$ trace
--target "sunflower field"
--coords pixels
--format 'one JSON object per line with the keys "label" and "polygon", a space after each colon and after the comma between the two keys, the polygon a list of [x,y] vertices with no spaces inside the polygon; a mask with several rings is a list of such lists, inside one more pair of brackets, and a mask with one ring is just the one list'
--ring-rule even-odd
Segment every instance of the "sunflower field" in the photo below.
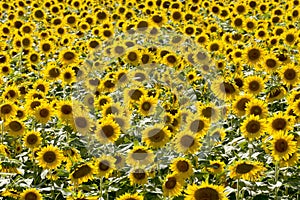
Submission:
{"label": "sunflower field", "polygon": [[300,200],[300,166],[299,161],[300,139],[300,71],[299,63],[300,35],[300,0],[85,0],[0,0],[0,96],[0,199],[41,200],[221,200]]}

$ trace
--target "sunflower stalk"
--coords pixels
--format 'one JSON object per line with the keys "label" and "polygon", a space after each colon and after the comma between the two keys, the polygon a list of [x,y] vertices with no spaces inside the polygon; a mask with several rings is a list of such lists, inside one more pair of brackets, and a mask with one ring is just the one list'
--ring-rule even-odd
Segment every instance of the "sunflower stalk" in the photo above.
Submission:
{"label": "sunflower stalk", "polygon": [[[278,180],[279,176],[279,164],[280,163],[276,162],[275,167],[275,184],[277,185]],[[278,188],[279,190],[278,186],[276,186],[275,191],[275,200],[279,199],[278,198]]]}
{"label": "sunflower stalk", "polygon": [[240,199],[239,192],[240,194],[239,180],[238,178],[237,180],[237,184],[236,195],[236,199],[239,200]]}

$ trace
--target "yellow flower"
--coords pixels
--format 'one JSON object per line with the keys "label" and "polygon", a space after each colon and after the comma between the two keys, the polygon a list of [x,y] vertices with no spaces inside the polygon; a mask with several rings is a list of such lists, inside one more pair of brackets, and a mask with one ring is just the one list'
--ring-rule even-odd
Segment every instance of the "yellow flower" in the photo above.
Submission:
{"label": "yellow flower", "polygon": [[219,174],[223,172],[224,171],[224,167],[227,165],[225,163],[219,160],[210,160],[210,164],[207,168],[208,171],[214,174]]}
{"label": "yellow flower", "polygon": [[180,158],[176,158],[171,162],[170,166],[170,170],[171,168],[172,172],[178,174],[180,178],[184,178],[182,179],[189,178],[193,173],[193,167],[190,161],[189,159],[183,158],[178,157]]}
{"label": "yellow flower", "polygon": [[150,164],[154,161],[154,156],[153,152],[145,147],[141,146],[136,146],[131,150],[129,152],[126,161],[129,165],[134,166],[144,166]]}
{"label": "yellow flower", "polygon": [[152,127],[149,127],[145,129],[142,133],[142,141],[144,142],[150,147],[158,148],[163,146],[168,142],[171,135],[171,133],[167,128],[167,127],[162,124],[157,124]]}
{"label": "yellow flower", "polygon": [[273,155],[274,160],[279,161],[284,160],[288,160],[291,155],[297,151],[297,142],[292,140],[294,139],[294,136],[291,134],[285,133],[282,131],[280,131],[274,134],[273,135],[273,140],[271,141],[271,145],[272,144],[270,148],[272,152],[272,157]]}
{"label": "yellow flower", "polygon": [[115,168],[115,164],[116,160],[114,157],[110,156],[109,156],[103,155],[105,156],[102,156],[96,160],[96,164],[95,165],[97,172],[96,172],[100,177],[104,177],[108,178]]}
{"label": "yellow flower", "polygon": [[157,102],[157,99],[152,97],[148,97],[147,95],[143,95],[139,100],[138,104],[139,106],[139,113],[143,115],[144,116],[148,116],[154,113]]}
{"label": "yellow flower", "polygon": [[29,188],[25,190],[20,194],[20,196],[21,200],[41,200],[42,198],[42,196],[40,192],[38,192],[40,191],[34,188]]}
{"label": "yellow flower", "polygon": [[200,147],[201,145],[199,141],[200,140],[199,135],[196,135],[190,132],[183,131],[176,135],[175,142],[176,150],[181,153],[188,154],[193,154],[200,150]]}
{"label": "yellow flower", "polygon": [[259,116],[250,115],[245,119],[241,125],[241,131],[245,138],[249,139],[250,141],[254,139],[259,139],[265,132],[267,128],[266,126],[266,122],[264,119],[260,119]]}
{"label": "yellow flower", "polygon": [[126,193],[122,195],[117,198],[116,200],[143,200],[144,198],[143,197],[138,195],[139,194],[134,194]]}
{"label": "yellow flower", "polygon": [[87,163],[82,164],[77,167],[71,172],[69,178],[72,180],[70,181],[76,185],[79,185],[84,182],[86,182],[93,179],[93,175],[95,171],[94,167],[91,163],[87,162]]}
{"label": "yellow flower", "polygon": [[261,175],[262,177],[263,173],[266,169],[261,162],[253,161],[240,160],[233,163],[229,168],[230,174],[230,178],[237,179],[241,179],[239,178],[246,180],[253,181],[257,180]]}
{"label": "yellow flower", "polygon": [[118,139],[121,132],[120,126],[114,121],[110,118],[106,117],[101,120],[100,124],[97,128],[95,132],[97,138],[102,144],[113,143]]}
{"label": "yellow flower", "polygon": [[133,168],[130,173],[129,176],[130,184],[132,185],[137,184],[142,185],[147,183],[148,179],[148,174],[145,169],[141,168]]}
{"label": "yellow flower", "polygon": [[193,200],[206,199],[210,199],[227,200],[226,195],[224,192],[224,187],[211,184],[209,184],[206,182],[201,182],[203,183],[199,186],[200,185],[188,185],[186,193],[184,200]]}
{"label": "yellow flower", "polygon": [[78,61],[78,57],[77,53],[73,50],[69,50],[65,49],[66,50],[60,51],[59,58],[60,62],[65,65],[76,64]]}
{"label": "yellow flower", "polygon": [[38,164],[45,169],[56,169],[60,166],[63,159],[63,154],[57,147],[50,145],[46,147],[43,147],[39,153],[38,154]]}
{"label": "yellow flower", "polygon": [[174,174],[168,174],[162,186],[163,191],[163,195],[166,196],[171,197],[175,197],[181,195],[181,192],[183,188],[184,181],[181,177],[180,179],[180,175],[172,173]]}
{"label": "yellow flower", "polygon": [[273,133],[277,133],[281,131],[288,131],[292,129],[293,127],[294,121],[292,117],[285,114],[286,113],[280,112],[276,112],[272,117],[268,119],[268,124],[269,128],[268,132]]}
{"label": "yellow flower", "polygon": [[33,149],[36,147],[38,147],[41,143],[42,138],[41,137],[40,133],[35,131],[28,131],[24,137],[23,136],[23,140],[24,142],[26,147]]}

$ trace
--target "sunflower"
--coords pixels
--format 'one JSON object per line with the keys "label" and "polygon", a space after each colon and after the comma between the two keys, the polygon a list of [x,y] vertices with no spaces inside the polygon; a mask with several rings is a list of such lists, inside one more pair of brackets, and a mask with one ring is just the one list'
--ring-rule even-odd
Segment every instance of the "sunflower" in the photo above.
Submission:
{"label": "sunflower", "polygon": [[40,200],[42,199],[42,195],[41,195],[40,191],[35,188],[29,188],[21,192],[20,196],[20,200]]}
{"label": "sunflower", "polygon": [[272,133],[276,133],[282,131],[288,131],[292,129],[293,129],[293,119],[289,116],[285,114],[282,112],[276,112],[272,117],[268,119],[269,132]]}
{"label": "sunflower", "polygon": [[2,94],[3,99],[6,99],[12,101],[17,100],[20,95],[19,91],[17,86],[13,85],[11,86],[7,86]]}
{"label": "sunflower", "polygon": [[278,58],[274,55],[273,56],[272,54],[267,56],[263,59],[262,64],[263,66],[266,71],[270,73],[270,72],[274,72],[278,68],[279,64]]}
{"label": "sunflower", "polygon": [[71,85],[71,84],[76,82],[76,74],[74,70],[70,67],[67,67],[63,69],[61,73],[60,78],[62,80],[62,84],[63,86],[66,85]]}
{"label": "sunflower", "polygon": [[5,130],[8,131],[9,135],[15,136],[19,136],[23,134],[25,130],[25,126],[24,122],[18,119],[15,119],[13,118],[9,120],[10,121],[5,122]]}
{"label": "sunflower", "polygon": [[35,131],[28,131],[23,138],[23,140],[25,144],[25,146],[31,149],[33,149],[39,146],[40,146],[42,140],[41,135],[39,132]]}
{"label": "sunflower", "polygon": [[178,158],[173,159],[170,165],[170,168],[172,172],[178,174],[180,178],[184,178],[182,179],[188,178],[194,173],[193,170],[193,166],[190,160],[186,159],[187,158],[182,158],[178,157]]}
{"label": "sunflower", "polygon": [[245,82],[243,88],[245,92],[251,94],[256,95],[258,94],[263,90],[264,86],[264,82],[263,78],[262,78],[258,76],[249,76],[245,78]]}
{"label": "sunflower", "polygon": [[49,64],[48,64],[46,68],[45,68],[43,73],[44,75],[44,77],[45,79],[54,81],[58,79],[59,78],[61,73],[61,69],[54,64],[55,63],[51,63]]}
{"label": "sunflower", "polygon": [[254,139],[259,139],[265,132],[267,128],[266,126],[266,122],[264,119],[260,119],[259,116],[250,115],[245,119],[241,125],[241,131],[245,138],[249,139],[250,141]]}
{"label": "sunflower", "polygon": [[224,167],[227,165],[225,163],[219,160],[210,160],[210,163],[208,167],[207,168],[208,171],[213,174],[220,174],[224,171]]}
{"label": "sunflower", "polygon": [[252,181],[254,181],[260,178],[263,174],[266,169],[263,165],[263,163],[255,161],[239,160],[241,161],[236,161],[230,166],[229,167],[230,175],[229,173],[230,178],[237,179],[242,179]]}
{"label": "sunflower", "polygon": [[43,147],[39,153],[38,151],[38,158],[37,158],[39,166],[40,166],[45,169],[56,169],[60,166],[63,159],[63,155],[61,151],[57,147],[50,145],[46,146],[48,147]]}
{"label": "sunflower", "polygon": [[45,102],[40,105],[41,106],[36,107],[34,114],[37,120],[38,121],[44,124],[46,124],[50,119],[53,114],[53,110],[51,106]]}
{"label": "sunflower", "polygon": [[92,123],[90,118],[87,113],[86,113],[82,111],[75,111],[75,109],[74,108],[73,117],[74,122],[72,124],[77,131],[83,135],[87,135],[87,133],[89,133],[92,127]]}
{"label": "sunflower", "polygon": [[176,150],[181,153],[189,154],[193,154],[197,152],[199,149],[201,145],[199,141],[200,140],[199,135],[194,135],[194,134],[190,132],[182,131],[180,134],[176,135],[175,142]]}
{"label": "sunflower", "polygon": [[139,63],[140,57],[140,52],[137,50],[130,50],[132,51],[127,51],[123,57],[125,62],[135,66],[136,65]]}
{"label": "sunflower", "polygon": [[219,109],[217,109],[216,105],[213,103],[207,103],[209,104],[204,104],[202,105],[198,108],[197,108],[201,116],[205,117],[206,118],[212,122],[216,122],[219,118],[220,117],[220,113]]}
{"label": "sunflower", "polygon": [[244,57],[245,60],[248,64],[253,65],[257,64],[264,56],[264,52],[263,51],[260,47],[255,46],[249,47],[243,51],[246,51],[243,53]]}
{"label": "sunflower", "polygon": [[39,79],[35,81],[32,87],[34,87],[32,88],[38,91],[40,91],[46,94],[48,93],[49,89],[49,85],[50,85],[48,81],[43,79]]}
{"label": "sunflower", "polygon": [[280,87],[276,87],[270,90],[267,94],[267,98],[268,102],[270,102],[281,99],[285,96],[286,92],[285,88],[282,86],[278,86]]}
{"label": "sunflower", "polygon": [[73,50],[69,50],[65,49],[66,50],[60,51],[59,58],[60,62],[65,65],[74,64],[76,64],[78,61],[78,57],[77,53]]}
{"label": "sunflower", "polygon": [[294,139],[294,136],[291,134],[289,134],[283,131],[276,132],[278,133],[273,134],[273,140],[271,141],[271,145],[272,144],[270,148],[272,153],[271,153],[275,161],[277,161],[288,160],[291,155],[297,151],[297,142],[292,140]]}
{"label": "sunflower", "polygon": [[72,171],[71,172],[69,178],[72,180],[70,181],[76,185],[81,185],[79,184],[89,181],[87,180],[92,180],[94,178],[93,175],[95,171],[94,166],[89,162],[87,162],[78,166]]}
{"label": "sunflower", "polygon": [[147,183],[148,179],[148,174],[146,170],[142,168],[134,168],[130,171],[129,176],[130,184],[132,185],[136,184],[143,185]]}
{"label": "sunflower", "polygon": [[237,97],[233,103],[233,112],[239,116],[241,116],[245,115],[246,111],[246,107],[247,103],[249,103],[252,98],[252,97],[253,96],[245,94],[247,95],[241,95]]}
{"label": "sunflower", "polygon": [[124,111],[122,107],[120,102],[116,102],[118,103],[106,103],[106,104],[102,106],[102,114],[105,118],[106,117],[111,114],[115,115],[119,115],[123,114]]}
{"label": "sunflower", "polygon": [[181,192],[183,188],[184,180],[180,178],[180,176],[176,174],[173,173],[166,176],[165,180],[162,186],[163,191],[163,195],[166,196],[171,197],[175,197],[181,195]]}
{"label": "sunflower", "polygon": [[187,123],[186,131],[191,132],[195,134],[199,135],[199,137],[203,137],[206,133],[210,126],[210,124],[209,120],[204,117],[203,117],[199,115],[201,114],[198,113],[188,116]]}
{"label": "sunflower", "polygon": [[157,124],[152,127],[149,127],[145,129],[142,133],[142,141],[146,143],[146,145],[150,147],[159,148],[163,146],[168,142],[171,135],[171,133],[164,124]]}
{"label": "sunflower", "polygon": [[55,48],[52,43],[51,41],[44,40],[40,42],[39,46],[41,51],[46,55],[48,55],[55,50]]}
{"label": "sunflower", "polygon": [[71,101],[69,100],[61,100],[56,102],[56,112],[60,120],[61,120],[68,123],[72,123],[73,121],[73,106]]}
{"label": "sunflower", "polygon": [[106,92],[110,93],[114,91],[115,91],[117,82],[114,78],[112,78],[107,77],[103,80],[102,80],[98,88],[101,92],[106,93],[104,92],[108,93]]}
{"label": "sunflower", "polygon": [[281,161],[279,163],[280,167],[290,167],[294,166],[298,163],[299,159],[299,153],[298,155],[297,151],[293,153],[292,153],[287,160],[279,160]]}
{"label": "sunflower", "polygon": [[246,115],[250,115],[259,116],[260,118],[264,118],[267,117],[268,113],[268,108],[266,103],[265,102],[265,101],[258,99],[254,98],[256,99],[251,99],[246,105],[245,112],[246,110]]}
{"label": "sunflower", "polygon": [[291,64],[287,64],[282,67],[280,71],[280,76],[284,84],[289,85],[287,86],[294,85],[298,85],[300,79],[299,78],[299,70],[296,65]]}
{"label": "sunflower", "polygon": [[209,184],[206,182],[202,182],[202,183],[199,187],[199,185],[192,184],[194,185],[188,185],[186,193],[184,200],[200,200],[204,199],[215,200],[227,200],[226,195],[224,192],[224,189],[226,189],[222,186],[220,186]]}
{"label": "sunflower", "polygon": [[143,200],[144,198],[143,197],[138,195],[139,194],[134,194],[126,193],[122,195],[117,198],[116,200]]}
{"label": "sunflower", "polygon": [[139,102],[137,102],[139,106],[139,113],[144,116],[148,116],[154,113],[156,107],[157,101],[157,99],[152,97],[148,97],[147,95],[143,95],[139,100]]}
{"label": "sunflower", "polygon": [[14,117],[16,114],[16,108],[15,104],[12,104],[12,103],[8,101],[4,101],[1,105],[0,103],[0,116],[6,118]]}
{"label": "sunflower", "polygon": [[101,119],[100,124],[97,128],[95,132],[97,138],[101,143],[105,144],[109,143],[113,143],[118,139],[121,132],[120,126],[114,121],[110,118],[106,117],[106,118]]}
{"label": "sunflower", "polygon": [[238,91],[235,85],[226,80],[223,80],[219,78],[215,78],[217,79],[213,80],[211,87],[211,89],[213,92],[217,97],[218,98],[224,100],[229,100],[235,97]]}
{"label": "sunflower", "polygon": [[96,161],[95,167],[96,165],[96,174],[100,176],[100,177],[104,177],[108,178],[114,170],[115,169],[115,165],[116,159],[114,157],[105,155],[104,156],[100,156]]}
{"label": "sunflower", "polygon": [[128,152],[128,155],[126,161],[129,165],[134,166],[144,166],[150,164],[154,161],[154,156],[153,152],[145,147],[141,146],[135,146],[133,149]]}
{"label": "sunflower", "polygon": [[94,100],[94,104],[95,108],[99,109],[97,110],[102,110],[104,106],[104,105],[109,104],[111,104],[113,100],[112,97],[111,97],[107,95],[101,95],[95,98],[97,99]]}

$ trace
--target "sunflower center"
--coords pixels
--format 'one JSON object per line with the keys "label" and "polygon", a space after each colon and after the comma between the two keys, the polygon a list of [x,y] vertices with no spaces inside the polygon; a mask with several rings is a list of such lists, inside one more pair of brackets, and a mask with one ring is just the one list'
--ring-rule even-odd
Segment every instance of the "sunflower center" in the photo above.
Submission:
{"label": "sunflower center", "polygon": [[207,118],[211,118],[214,114],[215,116],[215,110],[213,108],[209,107],[205,108],[202,110],[202,112],[203,116]]}
{"label": "sunflower center", "polygon": [[139,99],[143,94],[141,91],[137,90],[133,90],[133,92],[131,89],[130,94],[131,99],[135,100],[139,100]]}
{"label": "sunflower center", "polygon": [[49,116],[49,110],[45,108],[41,109],[39,113],[42,118],[45,118]]}
{"label": "sunflower center", "polygon": [[251,106],[250,113],[250,114],[259,115],[263,114],[262,113],[262,108],[259,106],[253,106],[252,108]]}
{"label": "sunflower center", "polygon": [[140,81],[144,81],[146,78],[145,74],[141,73],[136,73],[135,76],[136,80],[142,82]]}
{"label": "sunflower center", "polygon": [[107,171],[109,168],[109,162],[106,160],[104,160],[100,162],[99,165],[99,169],[102,171]]}
{"label": "sunflower center", "polygon": [[193,137],[189,135],[183,135],[185,136],[181,137],[180,142],[181,145],[187,148],[188,148],[193,146],[195,142]]}
{"label": "sunflower center", "polygon": [[173,189],[176,185],[177,181],[175,177],[169,177],[165,184],[165,187],[168,189]]}
{"label": "sunflower center", "polygon": [[151,103],[147,102],[144,102],[141,107],[143,107],[141,108],[145,111],[149,111],[151,108]]}
{"label": "sunflower center", "polygon": [[248,53],[248,57],[250,61],[255,61],[259,59],[261,55],[260,51],[259,50],[254,48],[254,49],[249,50]]}
{"label": "sunflower center", "polygon": [[259,89],[260,85],[257,81],[251,81],[249,84],[249,89],[252,91],[257,91]]}
{"label": "sunflower center", "polygon": [[233,94],[235,92],[235,88],[234,87],[231,83],[223,82],[222,84],[221,82],[220,88],[223,93],[229,94]]}
{"label": "sunflower center", "polygon": [[286,120],[282,118],[277,118],[279,119],[275,119],[272,123],[272,127],[276,130],[284,130],[284,128],[285,128],[287,124]]}
{"label": "sunflower center", "polygon": [[245,174],[251,171],[254,167],[252,164],[242,163],[244,164],[239,164],[236,168],[236,172],[240,174]]}
{"label": "sunflower center", "polygon": [[195,133],[198,132],[199,132],[203,129],[205,124],[204,123],[202,120],[195,120],[191,123],[190,128],[190,130]]}
{"label": "sunflower center", "polygon": [[287,141],[283,139],[280,139],[275,142],[275,147],[276,151],[282,153],[286,151],[287,151],[288,147],[288,145]]}
{"label": "sunflower center", "polygon": [[45,86],[41,84],[40,83],[37,87],[37,89],[42,90],[40,91],[45,92]]}
{"label": "sunflower center", "polygon": [[68,61],[69,61],[75,58],[75,54],[72,52],[66,52],[63,56],[64,59]]}
{"label": "sunflower center", "polygon": [[34,134],[30,134],[27,138],[27,140],[26,140],[28,144],[32,145],[36,143],[38,141],[38,137]]}
{"label": "sunflower center", "polygon": [[25,200],[37,200],[38,199],[37,195],[33,192],[30,192],[25,195]]}
{"label": "sunflower center", "polygon": [[50,44],[46,43],[42,45],[42,50],[46,52],[48,52],[49,51],[51,47]]}
{"label": "sunflower center", "polygon": [[246,107],[246,105],[250,100],[246,98],[242,98],[242,99],[238,101],[237,105],[237,109],[241,111],[245,111]]}
{"label": "sunflower center", "polygon": [[253,134],[256,133],[260,130],[260,124],[259,122],[255,120],[251,120],[246,126],[247,133],[248,132]]}
{"label": "sunflower center", "polygon": [[146,175],[144,171],[142,169],[138,169],[134,171],[133,174],[134,178],[138,180],[140,180],[145,179]]}
{"label": "sunflower center", "polygon": [[222,166],[218,163],[215,163],[210,166],[214,169],[218,169]]}
{"label": "sunflower center", "polygon": [[53,151],[50,151],[46,152],[43,156],[43,160],[48,163],[51,163],[55,161],[56,159],[56,155]]}
{"label": "sunflower center", "polygon": [[50,77],[55,78],[59,76],[60,74],[60,72],[58,68],[53,68],[49,70],[49,73]]}
{"label": "sunflower center", "polygon": [[176,165],[177,169],[181,172],[187,172],[189,169],[189,164],[185,161],[178,161]]}
{"label": "sunflower center", "polygon": [[131,61],[135,61],[137,58],[137,54],[134,52],[130,52],[127,57],[129,57],[127,58]]}
{"label": "sunflower center", "polygon": [[284,78],[288,80],[292,80],[295,79],[296,75],[296,73],[294,69],[287,69],[284,73]]}
{"label": "sunflower center", "polygon": [[123,54],[125,50],[124,47],[120,46],[116,46],[115,48],[115,52],[118,54]]}
{"label": "sunflower center", "polygon": [[91,48],[95,48],[100,44],[96,41],[91,41],[89,44],[89,45]]}
{"label": "sunflower center", "polygon": [[16,132],[21,130],[22,128],[22,126],[20,122],[16,121],[13,121],[9,123],[9,127],[11,130]]}
{"label": "sunflower center", "polygon": [[195,191],[194,196],[195,199],[198,200],[219,200],[219,193],[215,190],[211,188],[207,187],[203,188],[201,188]]}
{"label": "sunflower center", "polygon": [[172,64],[176,62],[176,57],[172,55],[170,55],[167,57],[167,61]]}
{"label": "sunflower center", "polygon": [[5,115],[5,114],[9,114],[12,110],[12,106],[8,104],[4,105],[1,107],[1,113]]}
{"label": "sunflower center", "polygon": [[154,129],[150,131],[149,131],[148,135],[149,139],[153,142],[158,142],[162,141],[165,137],[165,132],[163,130],[159,129]]}
{"label": "sunflower center", "polygon": [[114,128],[110,125],[106,125],[102,127],[102,131],[104,135],[108,138],[112,136],[113,136],[114,132]]}
{"label": "sunflower center", "polygon": [[61,107],[61,111],[62,113],[67,115],[72,113],[72,107],[69,105],[64,105]]}
{"label": "sunflower center", "polygon": [[33,101],[30,105],[30,106],[33,110],[37,107],[41,105],[42,104],[38,101]]}
{"label": "sunflower center", "polygon": [[132,154],[132,158],[136,160],[144,160],[147,156],[147,154],[148,156],[147,151],[140,149],[137,150],[133,152],[135,153]]}
{"label": "sunflower center", "polygon": [[73,175],[73,178],[78,179],[83,177],[89,174],[91,171],[92,170],[91,167],[88,166],[88,165],[84,165],[80,167],[73,173],[72,177]]}
{"label": "sunflower center", "polygon": [[266,63],[267,67],[272,68],[274,68],[276,65],[276,61],[273,59],[267,59]]}
{"label": "sunflower center", "polygon": [[295,36],[292,34],[288,34],[286,37],[286,41],[291,43],[292,42],[295,40]]}
{"label": "sunflower center", "polygon": [[112,88],[116,85],[111,81],[113,80],[107,80],[104,82],[104,86],[107,88]]}
{"label": "sunflower center", "polygon": [[66,72],[65,74],[64,72],[64,78],[66,79],[70,79],[72,76],[70,72]]}
{"label": "sunflower center", "polygon": [[75,123],[77,127],[81,128],[85,128],[87,125],[87,120],[83,117],[78,117],[75,119]]}

